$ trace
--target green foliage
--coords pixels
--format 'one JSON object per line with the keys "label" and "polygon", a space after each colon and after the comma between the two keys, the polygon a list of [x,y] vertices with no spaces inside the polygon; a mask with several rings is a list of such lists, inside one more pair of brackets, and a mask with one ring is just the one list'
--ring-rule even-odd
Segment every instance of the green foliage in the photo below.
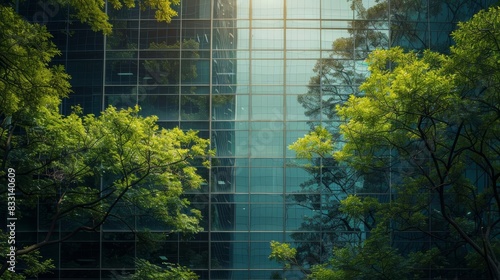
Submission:
{"label": "green foliage", "polygon": [[56,107],[59,103],[59,99],[65,96],[70,92],[69,77],[61,66],[49,66],[50,60],[61,53],[50,40],[52,37],[43,26],[28,23],[14,12],[12,8],[0,6],[0,48],[0,118],[4,127],[14,114],[35,115],[40,105]]}
{"label": "green foliage", "polygon": [[35,251],[25,255],[20,256],[20,261],[24,263],[26,268],[23,272],[23,274],[29,277],[35,277],[40,274],[48,272],[51,268],[52,269],[56,268],[51,259],[47,259],[43,260],[43,258],[39,251]]}
{"label": "green foliage", "polygon": [[[8,271],[1,275],[1,280],[21,280],[36,277],[40,274],[48,272],[51,269],[55,268],[52,259],[47,259],[43,260],[42,256],[41,256],[39,251],[32,251],[34,252],[17,257],[16,255],[16,272],[14,273]],[[9,244],[4,240],[8,240],[8,235],[0,230],[0,238],[3,242],[0,243],[0,251],[2,256],[8,255],[10,246],[16,245],[14,244]],[[22,268],[22,272],[19,270]]]}
{"label": "green foliage", "polygon": [[[61,98],[66,96],[70,92],[69,77],[61,66],[50,66],[51,59],[60,54],[54,45],[50,40],[52,36],[47,32],[46,28],[39,25],[28,23],[11,8],[0,6],[0,62],[0,143],[1,149],[0,174],[5,174],[8,168],[14,168],[18,166],[7,164],[16,158],[19,153],[15,148],[21,140],[13,134],[27,127],[35,128],[35,120],[47,110],[57,110]],[[3,275],[6,266],[4,253],[7,248],[7,236],[2,234],[0,248],[2,252],[2,268],[0,272],[2,279],[24,279],[28,277],[33,277],[54,267],[51,260],[42,260],[38,251],[34,250],[27,254],[16,254],[16,258],[24,272],[15,274],[7,272]],[[7,202],[6,192],[2,192],[1,198]],[[17,185],[22,185],[23,180],[16,178]],[[5,176],[3,176],[2,185],[7,185]],[[36,200],[36,196],[31,199]]]}
{"label": "green foliage", "polygon": [[[142,10],[151,9],[155,11],[155,18],[159,21],[168,23],[179,14],[174,8],[174,6],[180,6],[180,0],[141,0],[137,1],[131,0],[83,0],[79,1],[63,0],[54,0],[51,4],[69,8],[74,16],[83,23],[89,24],[93,31],[100,31],[107,35],[111,34],[113,27],[109,20],[109,17],[105,10],[107,5],[108,12],[114,10],[131,9],[137,6]],[[15,3],[15,0],[10,1]]]}
{"label": "green foliage", "polygon": [[341,280],[348,279],[345,272],[341,270],[338,271],[330,269],[330,268],[324,265],[318,265],[313,268],[313,270],[311,273],[308,278],[310,279],[319,280]]}
{"label": "green foliage", "polygon": [[169,263],[165,263],[161,266],[155,265],[145,260],[137,259],[136,262],[136,272],[128,277],[124,277],[124,279],[139,280],[155,280],[159,279],[170,280],[194,280],[198,279],[198,275],[185,267],[174,264]]}
{"label": "green foliage", "polygon": [[357,218],[363,217],[366,213],[364,206],[361,199],[358,196],[354,195],[349,195],[344,199],[340,201],[341,206],[340,204],[339,210],[347,214],[352,217]]}
{"label": "green foliage", "polygon": [[[44,202],[49,219],[43,226],[49,229],[45,239],[16,251],[19,257],[28,256],[41,247],[68,239],[80,231],[96,231],[107,221],[124,222],[130,213],[118,206],[124,203],[137,208],[136,213],[153,218],[168,230],[192,233],[200,231],[199,221],[202,217],[199,210],[189,208],[190,202],[182,196],[186,190],[198,188],[203,181],[192,164],[201,159],[204,165],[208,166],[207,156],[213,153],[208,151],[209,141],[198,137],[195,131],[183,131],[177,128],[169,130],[158,128],[156,116],[144,117],[139,116],[139,107],[120,110],[110,107],[98,116],[89,115],[79,116],[79,109],[67,116],[62,116],[55,110],[46,107],[40,109],[40,113],[32,125],[24,128],[23,134],[12,134],[10,144],[3,152],[4,165],[16,170],[17,190],[21,193],[16,196],[16,201],[23,206],[23,211],[35,209],[40,202]],[[55,225],[64,222],[67,232],[60,240],[51,238]],[[35,261],[27,262],[35,274],[41,269]],[[124,224],[129,228],[137,230],[133,225]],[[49,264],[43,262],[42,267]]]}
{"label": "green foliage", "polygon": [[332,135],[325,128],[318,126],[312,131],[289,146],[289,149],[293,150],[297,153],[297,157],[302,158],[311,159],[315,155],[322,157],[326,157],[333,152],[333,148]]}
{"label": "green foliage", "polygon": [[[197,173],[195,165],[209,166],[207,157],[214,153],[209,150],[209,141],[198,137],[197,132],[177,129],[166,130],[158,127],[156,116],[140,117],[138,107],[121,110],[110,107],[99,115],[81,115],[82,109],[77,107],[67,117],[58,113],[61,99],[70,93],[69,77],[61,66],[51,66],[51,59],[60,54],[51,41],[51,36],[43,26],[29,23],[14,12],[12,8],[0,6],[0,136],[0,162],[2,175],[9,168],[16,170],[16,204],[24,206],[15,212],[19,217],[38,207],[48,217],[41,226],[48,229],[45,237],[16,251],[17,260],[23,264],[23,274],[5,274],[7,265],[3,256],[0,276],[21,279],[38,275],[54,267],[51,260],[43,260],[38,248],[67,240],[82,231],[98,231],[105,222],[118,222],[135,231],[143,230],[125,222],[132,213],[152,219],[169,231],[174,232],[197,233],[200,229],[201,211],[190,208],[190,203],[184,196],[184,191],[198,188],[204,180]],[[104,9],[105,1],[77,1],[55,0],[54,5],[68,6],[78,19],[89,24],[94,29],[109,34],[112,29]],[[143,0],[138,2],[127,0],[108,0],[109,9],[133,8],[137,3],[142,9],[155,8],[157,20],[169,22],[176,14],[171,5],[180,5],[180,0],[166,1]],[[171,265],[168,270],[175,275],[187,275],[187,280],[196,278],[182,267]],[[193,49],[190,57],[197,58],[198,43],[191,40],[184,40],[185,47]],[[185,78],[192,78],[196,69],[195,63],[180,74]],[[65,234],[53,234],[62,222],[65,228]],[[178,48],[179,46],[162,46],[158,44],[152,48]],[[6,184],[5,175],[1,181]]]}
{"label": "green foliage", "polygon": [[407,256],[403,256],[392,246],[388,237],[375,230],[374,235],[361,244],[357,245],[350,245],[340,248],[333,249],[333,255],[329,262],[319,265],[313,267],[308,279],[369,279],[418,279],[422,277],[422,268],[441,268],[443,263],[443,258],[439,256],[440,252],[436,249],[412,253]]}
{"label": "green foliage", "polygon": [[[348,240],[352,241],[359,240],[360,234],[351,233],[359,230],[360,221],[353,218],[340,211],[340,202],[345,193],[355,192],[356,174],[344,164],[341,164],[331,157],[335,147],[334,136],[324,127],[318,126],[312,131],[289,146],[289,149],[294,150],[300,160],[292,165],[302,168],[310,175],[310,179],[301,183],[298,191],[287,195],[287,199],[292,200],[294,204],[307,209],[311,215],[304,216],[302,222],[296,232],[291,234],[292,238],[301,241],[297,243],[296,263],[306,267],[328,260],[328,256],[325,252],[329,252],[334,244],[344,243]],[[326,229],[332,233],[326,235],[322,234]],[[318,238],[324,241],[317,244]],[[307,240],[312,242],[303,242]]]}
{"label": "green foliage", "polygon": [[294,265],[296,264],[296,257],[297,251],[296,249],[291,247],[290,244],[277,242],[278,241],[272,241],[270,242],[271,254],[269,255],[269,259],[272,260],[276,261],[283,264],[285,268],[289,269],[290,268]]}
{"label": "green foliage", "polygon": [[[96,227],[89,222],[101,224],[109,215],[113,215],[116,203],[121,200],[126,200],[140,208],[148,210],[148,214],[181,231],[194,232],[200,230],[198,223],[201,214],[197,210],[183,211],[190,203],[181,196],[185,190],[198,188],[203,181],[190,162],[196,158],[207,156],[208,140],[200,139],[194,131],[184,132],[178,128],[170,130],[160,129],[156,123],[156,117],[140,117],[138,107],[120,111],[111,106],[98,117],[91,115],[80,117],[75,113],[65,116],[47,110],[45,117],[37,120],[36,129],[27,131],[25,136],[18,138],[31,139],[34,143],[28,146],[17,146],[16,156],[21,153],[27,156],[12,158],[21,163],[17,169],[20,174],[25,174],[34,179],[28,179],[23,191],[31,195],[25,199],[29,200],[34,196],[40,200],[56,201],[55,221],[82,217],[81,225],[86,225],[88,230]],[[98,182],[102,177],[101,189],[97,188],[94,182]]]}
{"label": "green foliage", "polygon": [[[331,261],[312,267],[310,279],[412,279],[420,277],[430,269],[445,268],[434,272],[445,278],[456,276],[445,273],[448,268],[467,268],[464,277],[488,277],[500,280],[500,263],[498,259],[498,247],[500,196],[498,190],[498,179],[500,175],[500,117],[500,94],[500,50],[498,46],[500,39],[500,9],[496,7],[480,12],[472,20],[459,24],[459,29],[452,34],[456,44],[448,55],[427,51],[410,53],[399,47],[372,51],[366,60],[370,75],[356,92],[332,111],[341,121],[340,132],[344,145],[333,153],[333,159],[354,169],[363,177],[363,188],[356,191],[357,196],[345,191],[338,205],[331,206],[345,215],[344,221],[351,227],[369,231],[364,240],[335,248]],[[302,158],[311,159],[315,156],[332,155],[331,135],[323,135],[316,129],[290,146]],[[385,10],[363,9],[361,1],[353,1],[353,7],[364,17],[371,13],[376,14]],[[409,234],[420,240],[431,240],[425,243],[411,240],[418,247],[412,248],[401,246]],[[332,62],[333,68],[321,68],[322,73],[328,73],[333,69],[345,72],[344,65]],[[351,40],[340,40],[333,46],[343,49],[352,47]],[[378,184],[386,186],[385,191],[367,191]],[[319,78],[314,81],[324,85],[328,83],[320,73]],[[371,35],[353,34],[353,42],[364,42],[356,37]],[[354,57],[354,53],[336,53],[341,57]],[[382,193],[387,196],[371,197],[371,193]],[[305,104],[312,115],[315,108]],[[366,41],[377,41],[374,37]],[[383,179],[377,182],[377,175]],[[361,25],[368,23],[352,22]]]}
{"label": "green foliage", "polygon": [[142,8],[143,7],[147,7],[156,10],[155,12],[155,16],[158,21],[161,21],[170,22],[173,17],[177,16],[177,12],[171,7],[174,5],[180,5],[180,0],[142,0],[144,1],[140,3]]}
{"label": "green foliage", "polygon": [[[59,4],[63,6],[68,6],[74,11],[75,15],[81,22],[89,24],[94,31],[101,31],[105,34],[110,34],[112,30],[112,25],[109,21],[109,18],[105,11],[106,0],[86,0],[80,1],[58,0],[54,0]],[[141,0],[137,2],[133,0],[110,0],[107,5],[109,9],[119,10],[124,8],[129,9],[133,8],[137,5],[142,9],[155,9],[155,16],[158,21],[167,22],[167,23],[171,21],[173,17],[177,16],[177,12],[171,7],[175,5],[180,5],[180,0]]]}
{"label": "green foliage", "polygon": [[[455,86],[452,74],[445,73],[443,68],[437,68],[436,64],[444,63],[445,57],[429,52],[424,52],[423,57],[419,59],[416,53],[404,53],[402,49],[396,47],[386,51],[382,50],[374,51],[367,60],[370,66],[371,75],[360,88],[366,94],[361,97],[351,96],[344,106],[338,108],[338,114],[346,120],[345,124],[341,125],[340,129],[347,142],[343,149],[335,154],[338,160],[355,159],[355,163],[373,166],[377,166],[385,164],[386,153],[379,156],[374,151],[406,140],[415,141],[420,138],[417,125],[421,122],[422,115],[436,117],[449,114],[451,107],[456,103],[458,96],[454,90]],[[388,66],[394,68],[388,72]],[[430,135],[428,137],[437,137],[437,135]],[[436,129],[442,129],[441,124]],[[351,157],[355,153],[357,157]]]}
{"label": "green foliage", "polygon": [[401,254],[392,246],[388,236],[383,233],[382,226],[373,231],[373,236],[369,238],[361,244],[351,244],[344,247],[338,247],[334,248],[332,257],[328,262],[313,266],[309,273],[296,262],[295,256],[297,251],[288,244],[271,241],[271,252],[269,259],[276,261],[283,264],[285,269],[298,268],[307,274],[307,279],[326,279],[330,280],[353,279],[417,279],[423,276],[421,273],[421,268],[440,268],[444,262],[443,258],[439,256],[440,252],[436,248],[429,250],[412,253],[405,257]]}

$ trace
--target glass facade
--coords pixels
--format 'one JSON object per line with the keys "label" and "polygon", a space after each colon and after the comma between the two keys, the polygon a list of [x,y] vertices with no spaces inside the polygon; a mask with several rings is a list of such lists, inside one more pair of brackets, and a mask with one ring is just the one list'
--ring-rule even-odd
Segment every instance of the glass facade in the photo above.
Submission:
{"label": "glass facade", "polygon": [[[202,137],[209,138],[216,153],[210,170],[200,166],[199,171],[207,181],[199,191],[187,194],[194,207],[202,211],[204,231],[196,236],[164,235],[164,228],[124,205],[118,209],[139,234],[134,234],[118,220],[110,219],[99,233],[83,233],[62,244],[44,248],[41,252],[55,260],[56,270],[46,278],[86,279],[110,279],[134,271],[134,258],[142,258],[158,265],[165,260],[182,264],[197,272],[201,279],[268,279],[283,274],[282,266],[269,260],[270,241],[291,242],[299,251],[299,259],[309,266],[327,259],[333,247],[362,240],[368,234],[360,224],[341,224],[342,218],[337,210],[341,198],[362,188],[364,194],[390,201],[390,174],[380,174],[360,180],[353,178],[333,160],[315,158],[313,168],[306,168],[287,147],[319,123],[335,132],[338,124],[332,109],[349,94],[357,92],[357,87],[367,74],[364,58],[372,49],[399,46],[409,49],[445,50],[451,42],[449,35],[458,22],[496,1],[456,1],[434,0],[402,1],[345,1],[323,0],[184,0],[177,9],[180,15],[167,24],[154,20],[154,11],[138,9],[108,12],[114,30],[112,35],[105,36],[72,19],[65,7],[34,1],[20,1],[18,9],[27,19],[46,25],[63,54],[53,62],[64,65],[72,77],[73,93],[64,103],[62,110],[67,113],[73,105],[80,104],[86,113],[98,113],[109,105],[124,108],[138,104],[144,115],[158,115],[161,127],[199,130]],[[46,212],[41,204],[32,224],[18,233],[27,241],[41,238],[44,231],[43,216]],[[298,270],[284,274],[289,279],[299,279],[303,276]],[[429,241],[415,233],[410,239],[416,244]],[[151,235],[160,243],[150,243]],[[368,13],[367,8],[382,5]]]}

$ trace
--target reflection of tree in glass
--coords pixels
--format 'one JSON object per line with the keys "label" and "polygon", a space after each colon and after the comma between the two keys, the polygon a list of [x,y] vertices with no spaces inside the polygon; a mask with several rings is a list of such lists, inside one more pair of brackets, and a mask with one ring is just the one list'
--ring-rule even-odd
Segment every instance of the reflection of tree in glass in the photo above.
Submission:
{"label": "reflection of tree in glass", "polygon": [[[379,48],[386,49],[394,45],[400,45],[408,49],[421,49],[431,47],[436,50],[447,49],[450,42],[448,34],[454,27],[453,23],[439,28],[444,36],[432,36],[428,32],[428,23],[435,21],[456,22],[464,19],[474,10],[484,8],[484,1],[449,0],[437,1],[388,0],[376,2],[373,6],[366,8],[361,0],[353,0],[350,5],[356,15],[356,19],[350,22],[348,30],[349,37],[339,38],[334,41],[328,57],[319,59],[313,69],[315,76],[311,77],[307,93],[300,95],[297,99],[305,109],[305,115],[309,117],[311,129],[322,123],[337,139],[337,117],[336,106],[344,104],[350,94],[360,95],[359,85],[367,78],[367,66],[364,62],[370,52]],[[355,236],[356,229],[344,214],[339,211],[339,201],[349,194],[358,193],[380,193],[375,197],[380,201],[387,201],[390,172],[390,168],[373,170],[363,175],[363,181],[356,186],[350,181],[361,174],[350,171],[332,158],[318,158],[310,162],[311,165],[303,168],[310,174],[311,179],[301,184],[301,191],[289,197],[299,204],[314,210],[316,214],[313,218],[305,218],[298,232],[291,235],[296,241],[298,261],[305,265],[314,263],[321,259],[321,252],[328,254],[329,247],[340,246],[349,236]],[[363,220],[362,228],[369,230],[372,226],[369,217]],[[350,232],[350,234],[337,234],[340,232]],[[322,235],[318,231],[328,232]],[[322,202],[324,208],[319,208]]]}

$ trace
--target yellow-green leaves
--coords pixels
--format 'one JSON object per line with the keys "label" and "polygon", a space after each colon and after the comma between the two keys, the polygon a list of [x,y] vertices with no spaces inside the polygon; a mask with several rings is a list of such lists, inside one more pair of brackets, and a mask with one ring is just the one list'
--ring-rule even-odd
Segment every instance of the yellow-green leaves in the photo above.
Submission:
{"label": "yellow-green leaves", "polygon": [[161,224],[167,230],[173,231],[194,232],[200,231],[199,221],[201,217],[200,211],[189,208],[190,202],[183,196],[186,190],[199,188],[204,179],[197,173],[195,162],[206,161],[210,153],[208,140],[199,138],[195,131],[183,131],[177,128],[169,130],[158,127],[155,116],[147,117],[140,116],[138,107],[120,110],[110,107],[97,116],[92,115],[80,116],[81,110],[76,108],[75,113],[63,117],[55,109],[43,108],[37,116],[32,127],[27,128],[24,134],[13,136],[13,151],[8,156],[8,166],[15,168],[19,175],[17,179],[22,183],[23,191],[31,195],[21,198],[25,206],[42,201],[52,209],[49,223],[64,222],[68,232],[83,230],[91,231],[108,222],[121,223],[124,228],[132,227],[126,221],[131,213],[127,209],[137,208],[134,213],[146,216],[157,225]]}
{"label": "yellow-green leaves", "polygon": [[191,165],[194,159],[204,158],[210,154],[208,150],[209,141],[198,137],[196,131],[189,131],[185,132],[177,128],[169,130],[159,128],[156,122],[157,117],[140,117],[138,107],[125,110],[117,110],[111,106],[98,117],[89,116],[85,123],[95,139],[94,147],[96,152],[93,156],[100,157],[99,169],[112,173],[106,176],[116,177],[114,184],[119,192],[126,192],[130,189],[130,195],[124,193],[127,200],[143,209],[148,209],[150,215],[170,225],[179,230],[194,232],[201,230],[197,223],[201,217],[198,211],[185,212],[185,210],[189,205],[189,201],[181,197],[185,190],[198,188],[204,180],[197,173],[196,168]]}
{"label": "yellow-green leaves", "polygon": [[[109,18],[105,11],[106,0],[83,0],[77,1],[57,0],[57,3],[61,5],[70,6],[74,11],[75,15],[81,22],[89,24],[94,31],[101,31],[105,34],[110,34],[112,31],[112,25],[109,20]],[[176,5],[180,5],[180,0],[139,0],[138,3],[133,0],[110,0],[108,3],[108,9],[120,10],[125,8],[128,9],[134,8],[138,4],[141,9],[155,9],[155,16],[158,21],[169,22],[178,14],[172,7]]]}
{"label": "yellow-green leaves", "polygon": [[296,262],[295,258],[297,253],[297,249],[291,247],[290,244],[286,243],[281,243],[274,240],[270,242],[271,254],[269,255],[269,259],[272,260],[279,262],[284,264],[285,268],[291,268],[292,265]]}
{"label": "yellow-green leaves", "polygon": [[377,199],[370,197],[362,197],[355,195],[348,195],[344,198],[340,202],[339,210],[349,216],[355,219],[362,219],[368,215],[369,215],[370,211],[382,210],[382,204]]}
{"label": "yellow-green leaves", "polygon": [[310,159],[314,156],[326,157],[330,156],[333,150],[333,146],[332,135],[325,128],[318,126],[312,131],[289,146],[289,149],[293,150],[297,153],[297,157],[301,158]]}
{"label": "yellow-green leaves", "polygon": [[[499,58],[497,41],[500,36],[500,23],[497,16],[500,14],[500,7],[492,7],[492,8],[478,12],[472,19],[466,22],[462,22],[458,24],[459,28],[451,34],[456,43],[456,45],[451,48],[452,54],[464,60],[468,60],[470,62],[476,61],[479,59],[485,59],[486,61],[482,62],[478,61],[478,62],[487,64],[492,63],[498,63]],[[472,69],[481,70],[476,67],[482,64],[471,64]],[[488,65],[493,67],[495,65]]]}
{"label": "yellow-green leaves", "polygon": [[[471,109],[490,111],[489,122],[493,122],[488,125],[493,129],[500,126],[492,124],[497,121],[500,108],[500,64],[500,7],[494,7],[477,13],[470,21],[464,22],[459,24],[460,28],[453,32],[452,37],[456,41],[456,45],[451,48],[451,57],[453,58],[447,66],[449,70],[457,72],[457,78],[460,82],[459,86],[462,90],[466,98],[463,103],[463,115],[469,115],[470,118],[476,118],[474,112],[470,112]],[[477,98],[481,104],[474,102]],[[499,133],[498,129],[493,133]],[[486,118],[486,113],[482,115]]]}
{"label": "yellow-green leaves", "polygon": [[177,16],[177,12],[173,9],[172,8],[173,5],[178,5],[180,4],[180,0],[143,0],[143,6],[148,7],[156,10],[155,15],[155,16],[158,21],[162,21],[169,22],[171,21],[173,17]]}

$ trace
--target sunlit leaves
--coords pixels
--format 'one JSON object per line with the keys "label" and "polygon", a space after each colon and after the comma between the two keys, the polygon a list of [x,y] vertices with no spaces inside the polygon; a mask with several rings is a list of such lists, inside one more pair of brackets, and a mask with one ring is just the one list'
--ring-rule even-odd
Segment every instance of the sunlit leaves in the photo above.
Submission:
{"label": "sunlit leaves", "polygon": [[144,0],[141,4],[145,6],[156,10],[155,15],[157,20],[160,21],[170,22],[171,21],[173,17],[177,16],[177,12],[171,7],[174,5],[180,5],[180,0]]}
{"label": "sunlit leaves", "polygon": [[[391,203],[377,211],[378,221],[392,221],[394,230],[405,231],[411,229],[426,232],[430,223],[448,233],[447,242],[454,244],[466,243],[483,258],[483,265],[498,274],[500,264],[490,255],[497,242],[489,235],[497,232],[498,217],[491,218],[500,203],[500,198],[495,190],[500,174],[499,153],[498,82],[500,78],[497,57],[500,50],[497,44],[500,9],[494,8],[477,14],[470,22],[460,24],[460,28],[452,34],[457,42],[449,56],[427,51],[421,53],[405,52],[399,48],[373,51],[367,59],[371,75],[361,86],[362,96],[352,96],[344,105],[336,108],[343,121],[340,130],[346,144],[335,154],[335,158],[349,163],[358,170],[370,170],[385,169],[396,175],[391,181],[394,194]],[[342,209],[354,217],[366,215],[364,203],[360,198],[349,196],[342,203]],[[480,183],[479,176],[484,176],[485,180]],[[487,196],[490,205],[484,204]],[[375,229],[382,229],[379,223]]]}
{"label": "sunlit leaves", "polygon": [[99,164],[94,167],[96,171],[104,176],[116,177],[111,188],[117,190],[117,194],[130,190],[130,196],[129,201],[144,209],[151,209],[151,214],[181,230],[192,231],[198,231],[197,223],[200,216],[199,212],[184,213],[183,209],[189,206],[189,201],[180,197],[186,189],[198,188],[203,181],[194,168],[190,164],[193,159],[207,156],[208,140],[203,140],[193,131],[184,132],[179,129],[166,130],[160,129],[156,123],[156,117],[140,117],[137,109],[117,110],[111,106],[100,117],[86,116],[84,123],[85,128],[93,137],[92,146],[87,153],[88,159]]}
{"label": "sunlit leaves", "polygon": [[[469,123],[474,129],[466,126],[467,135],[475,145],[474,150],[478,152],[472,158],[482,166],[490,166],[495,174],[500,168],[500,121],[499,117],[500,109],[500,20],[500,8],[496,7],[479,12],[469,21],[460,24],[460,29],[456,30],[452,35],[457,44],[451,48],[453,59],[448,66],[448,69],[457,71],[457,78],[460,82],[460,87],[463,93],[460,116],[467,118]],[[497,157],[485,156],[489,154]]]}
{"label": "sunlit leaves", "polygon": [[500,37],[500,24],[497,18],[499,13],[499,8],[495,7],[488,10],[479,11],[470,21],[459,23],[459,29],[452,33],[453,38],[457,44],[450,49],[457,59],[457,63],[470,63],[469,68],[462,69],[464,73],[477,77],[478,73],[483,75],[486,71],[494,71],[491,73],[497,80],[498,65],[500,61],[500,57],[498,40]]}
{"label": "sunlit leaves", "polygon": [[151,9],[155,10],[155,16],[158,21],[166,22],[170,22],[177,14],[173,7],[174,6],[180,5],[180,0],[141,0],[137,2],[132,0],[111,0],[107,1],[103,0],[82,0],[78,1],[62,0],[55,0],[58,5],[69,6],[76,16],[81,22],[89,24],[93,31],[101,31],[105,34],[110,34],[112,30],[112,25],[109,20],[108,14],[105,12],[107,4],[107,10],[115,9],[113,10],[129,9],[133,8],[137,5],[142,9]]}
{"label": "sunlit leaves", "polygon": [[333,151],[333,146],[332,135],[329,131],[322,127],[318,126],[312,131],[289,146],[289,149],[294,150],[296,153],[298,158],[312,159],[313,156],[328,157]]}
{"label": "sunlit leaves", "polygon": [[361,217],[366,214],[366,212],[363,206],[363,204],[361,200],[358,196],[353,195],[349,195],[344,199],[340,202],[341,205],[339,209],[343,212],[353,217],[357,218]]}
{"label": "sunlit leaves", "polygon": [[164,263],[160,266],[151,263],[145,260],[137,259],[136,264],[137,269],[135,273],[129,277],[125,277],[124,279],[139,280],[154,280],[158,279],[173,280],[179,280],[177,279],[186,280],[193,280],[198,279],[198,275],[185,267],[170,263]]}

